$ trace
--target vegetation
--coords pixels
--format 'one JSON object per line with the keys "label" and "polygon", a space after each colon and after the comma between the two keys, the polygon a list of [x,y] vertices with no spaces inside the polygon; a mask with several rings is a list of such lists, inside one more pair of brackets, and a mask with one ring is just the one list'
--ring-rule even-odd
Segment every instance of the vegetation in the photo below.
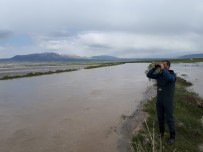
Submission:
{"label": "vegetation", "polygon": [[84,68],[85,69],[90,69],[102,67],[113,66],[122,64],[126,64],[123,62],[111,62],[107,63],[102,63],[94,65],[91,65]]}
{"label": "vegetation", "polygon": [[[76,69],[57,70],[56,71],[40,72],[31,72],[26,74],[22,74],[9,76],[5,76],[1,78],[0,79],[1,80],[15,79],[17,78],[30,77],[44,75],[57,73],[68,72],[75,71],[79,69],[74,68]],[[112,66],[116,65],[125,64],[124,62],[108,62],[98,63],[94,62],[96,63],[90,63],[86,65],[84,69],[89,69],[103,67]]]}
{"label": "vegetation", "polygon": [[[194,58],[190,59],[167,59],[171,61],[171,63],[190,63],[203,62],[203,58]],[[150,63],[154,62],[158,63],[162,61],[164,59],[144,59],[142,60],[138,60],[126,62],[127,63]]]}
{"label": "vegetation", "polygon": [[[155,63],[158,63],[163,60],[161,59],[145,59],[141,60],[126,60],[122,61],[106,62],[108,61],[92,62],[77,63],[73,63],[53,62],[38,63],[32,64],[34,63],[22,63],[22,65],[27,66],[38,66],[42,65],[55,66],[66,65],[70,65],[74,64],[75,65],[79,65],[84,66],[84,69],[90,69],[103,67],[112,66],[128,63],[152,63],[151,66],[154,66]],[[0,79],[1,80],[5,80],[18,78],[27,77],[37,76],[51,74],[64,72],[68,72],[77,70],[79,69],[68,69],[66,70],[62,70],[43,72],[32,72],[25,74],[9,76],[5,76],[1,78]],[[203,58],[195,58],[193,59],[171,59],[169,60],[173,63],[188,63],[203,62]],[[9,66],[14,66],[14,64],[12,64],[7,66],[11,67]],[[157,72],[159,72],[158,70]]]}
{"label": "vegetation", "polygon": [[149,114],[148,119],[143,123],[143,127],[135,137],[133,137],[131,147],[134,151],[141,152],[161,152],[186,151],[190,152],[200,151],[199,147],[203,142],[203,103],[203,99],[199,97],[196,93],[189,91],[185,88],[192,85],[191,83],[179,77],[178,76],[176,84],[176,89],[174,97],[174,114],[176,121],[176,128],[177,132],[176,141],[175,145],[171,146],[167,145],[166,141],[169,137],[168,130],[166,130],[166,133],[163,139],[160,139],[159,136],[158,124],[156,116],[156,97],[147,102],[143,110]]}
{"label": "vegetation", "polygon": [[[101,61],[95,62],[97,61],[91,62],[85,62],[75,63],[68,62],[70,63],[60,62],[52,62],[36,63],[26,62],[18,63],[18,65],[29,67],[34,66],[55,66],[74,65],[80,65],[84,67],[84,69],[100,68],[101,67],[113,66],[128,63],[153,63],[151,64],[152,66],[156,63],[158,63],[163,60],[161,59],[151,59],[129,60],[125,59],[127,60],[119,61],[109,62],[105,61]],[[18,78],[26,77],[43,75],[47,74],[51,74],[56,73],[74,71],[78,69],[69,70],[69,69],[67,70],[60,70],[56,71],[40,72],[30,73],[22,75],[6,76],[0,78],[0,80],[4,80]],[[169,60],[173,63],[188,63],[203,62],[203,58],[195,58],[193,59],[171,59]],[[11,67],[15,66],[15,63],[10,63],[6,65],[7,67]],[[1,67],[5,67],[6,66],[4,65],[0,65]]]}
{"label": "vegetation", "polygon": [[79,70],[77,69],[67,69],[65,70],[58,70],[54,71],[42,72],[33,72],[22,75],[7,76],[5,76],[1,78],[0,79],[0,80],[4,80],[13,79],[27,77],[39,76],[44,75],[52,74],[56,73],[69,72]]}
{"label": "vegetation", "polygon": [[171,59],[171,62],[174,63],[190,63],[203,62],[203,58],[194,58],[192,59]]}

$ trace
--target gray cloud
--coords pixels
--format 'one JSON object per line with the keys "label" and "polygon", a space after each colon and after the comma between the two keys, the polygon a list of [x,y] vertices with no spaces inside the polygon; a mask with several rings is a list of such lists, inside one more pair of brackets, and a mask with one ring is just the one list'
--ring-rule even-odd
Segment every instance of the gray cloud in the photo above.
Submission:
{"label": "gray cloud", "polygon": [[94,49],[100,49],[98,50],[103,49],[109,49],[107,50],[112,49],[110,46],[103,44],[91,44],[87,46]]}
{"label": "gray cloud", "polygon": [[122,57],[139,57],[164,56],[164,55],[168,56],[170,55],[171,57],[175,55],[180,54],[188,53],[192,51],[201,52],[202,45],[201,40],[203,40],[203,36],[195,34],[191,34],[179,35],[160,35],[142,34],[138,34],[123,32],[93,32],[89,31],[91,32],[80,33],[76,35],[72,36],[62,37],[37,37],[37,44],[44,50],[61,51],[65,53],[76,54],[88,55],[88,56],[100,54],[106,54],[114,55]]}
{"label": "gray cloud", "polygon": [[201,19],[203,16],[203,2],[200,0],[177,0],[179,1],[171,0],[155,0],[151,1],[145,0],[104,0],[100,1],[88,0],[55,0],[51,1],[45,0],[41,1],[41,0],[6,0],[1,3],[0,9],[1,25],[9,26],[13,28],[17,28],[18,30],[45,31],[49,32],[57,29],[61,30],[66,29],[69,31],[81,31],[94,30],[98,31],[102,30],[131,31],[138,32],[163,33],[188,32],[188,30],[193,32],[198,31],[202,31],[203,22]]}
{"label": "gray cloud", "polygon": [[6,30],[0,30],[0,39],[5,39],[10,37],[11,35],[12,37],[13,32]]}
{"label": "gray cloud", "polygon": [[[76,0],[34,0],[2,0],[0,7],[0,26],[5,29],[10,29],[16,33],[31,35],[36,46],[30,46],[27,52],[24,49],[18,48],[13,49],[23,53],[30,53],[34,49],[39,52],[50,50],[63,53],[69,53],[81,55],[95,55],[105,53],[120,56],[137,57],[148,56],[159,55],[166,55],[170,54],[172,56],[178,54],[201,52],[203,47],[202,41],[203,39],[203,0],[155,0],[151,1],[147,0]],[[0,39],[10,35],[0,33]]]}

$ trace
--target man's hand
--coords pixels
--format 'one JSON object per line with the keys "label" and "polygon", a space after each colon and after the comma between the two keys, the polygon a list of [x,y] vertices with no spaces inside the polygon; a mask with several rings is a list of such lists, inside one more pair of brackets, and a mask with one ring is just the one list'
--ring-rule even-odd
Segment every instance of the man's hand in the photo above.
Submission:
{"label": "man's hand", "polygon": [[164,69],[164,64],[162,63],[158,64],[161,66],[161,70]]}

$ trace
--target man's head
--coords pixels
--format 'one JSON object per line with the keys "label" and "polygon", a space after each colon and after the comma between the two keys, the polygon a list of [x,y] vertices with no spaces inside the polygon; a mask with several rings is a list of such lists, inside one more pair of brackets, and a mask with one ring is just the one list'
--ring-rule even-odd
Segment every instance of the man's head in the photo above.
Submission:
{"label": "man's head", "polygon": [[170,61],[168,60],[163,60],[161,63],[163,64],[165,69],[169,70],[170,66]]}

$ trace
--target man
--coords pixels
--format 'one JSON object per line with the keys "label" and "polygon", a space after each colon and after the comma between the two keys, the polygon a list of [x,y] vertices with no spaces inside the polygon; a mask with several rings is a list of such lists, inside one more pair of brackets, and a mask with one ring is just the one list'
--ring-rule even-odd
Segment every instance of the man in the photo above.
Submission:
{"label": "man", "polygon": [[[175,123],[173,115],[173,100],[175,87],[176,75],[173,70],[169,70],[170,66],[170,61],[166,60],[163,60],[159,65],[155,65],[155,67],[150,70],[147,74],[147,77],[152,79],[156,79],[157,81],[157,98],[156,107],[158,120],[159,124],[160,136],[162,137],[164,136],[165,128],[165,119],[168,126],[170,133],[170,137],[168,141],[166,142],[169,144],[174,144],[175,142]],[[162,70],[158,74],[154,74],[158,67],[159,68]]]}

